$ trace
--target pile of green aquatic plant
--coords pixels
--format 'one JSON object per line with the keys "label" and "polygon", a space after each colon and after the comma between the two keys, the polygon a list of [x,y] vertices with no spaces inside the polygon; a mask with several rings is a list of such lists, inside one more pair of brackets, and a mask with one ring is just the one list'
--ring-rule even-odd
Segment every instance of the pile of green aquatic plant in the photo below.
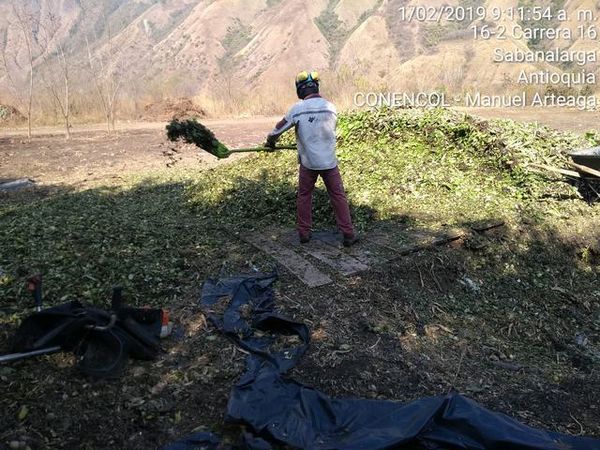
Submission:
{"label": "pile of green aquatic plant", "polygon": [[[565,166],[569,150],[589,146],[592,142],[592,135],[583,136],[562,132],[536,124],[519,123],[508,120],[484,120],[448,109],[382,109],[374,111],[359,111],[340,115],[338,127],[338,159],[355,221],[360,229],[366,229],[375,221],[401,217],[405,220],[422,220],[432,225],[457,224],[494,217],[513,221],[523,216],[540,217],[560,208],[580,206],[582,202],[576,186],[550,179],[534,167],[540,165]],[[270,224],[293,225],[295,218],[295,196],[297,181],[297,157],[292,154],[269,154],[246,159],[230,166],[215,168],[196,180],[188,189],[189,200],[205,216],[247,227],[258,227]],[[333,217],[325,190],[319,184],[313,200],[315,227],[333,225]],[[287,133],[283,142],[293,139],[292,133]]]}

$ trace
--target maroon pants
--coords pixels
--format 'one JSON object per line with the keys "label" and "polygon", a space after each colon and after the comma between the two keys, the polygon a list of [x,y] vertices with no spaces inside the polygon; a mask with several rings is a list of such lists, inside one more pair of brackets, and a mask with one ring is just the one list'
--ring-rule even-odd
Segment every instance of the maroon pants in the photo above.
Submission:
{"label": "maroon pants", "polygon": [[337,224],[340,231],[346,236],[350,236],[354,235],[354,230],[352,225],[349,207],[346,197],[341,176],[338,167],[326,170],[312,170],[300,165],[299,176],[299,185],[297,199],[297,227],[300,235],[308,235],[311,229],[312,221],[312,194],[319,174],[323,180],[328,192],[331,203],[333,207]]}

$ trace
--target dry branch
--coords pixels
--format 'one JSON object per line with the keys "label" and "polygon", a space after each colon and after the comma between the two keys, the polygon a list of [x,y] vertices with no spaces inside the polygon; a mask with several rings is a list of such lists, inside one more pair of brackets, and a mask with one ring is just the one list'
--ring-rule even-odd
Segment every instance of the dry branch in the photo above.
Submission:
{"label": "dry branch", "polygon": [[586,174],[591,175],[595,177],[600,178],[600,171],[593,169],[589,167],[574,163],[575,162],[569,162],[569,165],[576,169],[580,172],[582,172]]}
{"label": "dry branch", "polygon": [[578,172],[554,167],[540,164],[530,164],[531,168],[532,167],[543,169],[547,171],[558,173],[565,176],[568,176],[576,178],[581,178],[580,174]]}

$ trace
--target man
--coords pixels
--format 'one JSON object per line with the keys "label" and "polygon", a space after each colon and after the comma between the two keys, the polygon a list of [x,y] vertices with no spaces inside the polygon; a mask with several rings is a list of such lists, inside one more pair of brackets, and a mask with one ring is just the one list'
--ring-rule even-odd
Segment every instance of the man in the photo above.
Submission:
{"label": "man", "polygon": [[308,243],[311,237],[312,213],[312,195],[317,178],[321,176],[327,189],[338,227],[343,235],[343,245],[352,246],[357,240],[351,219],[350,212],[336,158],[336,136],[337,112],[334,105],[319,95],[319,77],[317,71],[307,72],[300,72],[296,78],[296,91],[300,101],[295,104],[267,137],[266,146],[273,147],[281,135],[294,126],[298,148],[299,172],[299,183],[297,199],[297,228],[301,243]]}

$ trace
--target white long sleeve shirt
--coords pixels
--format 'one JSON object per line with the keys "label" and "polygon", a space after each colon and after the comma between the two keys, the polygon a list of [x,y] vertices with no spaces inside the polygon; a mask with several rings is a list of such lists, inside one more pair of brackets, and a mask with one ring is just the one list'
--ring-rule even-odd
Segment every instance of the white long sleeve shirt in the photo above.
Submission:
{"label": "white long sleeve shirt", "polygon": [[314,96],[298,102],[294,104],[274,130],[269,133],[269,137],[275,140],[294,125],[297,141],[299,160],[304,167],[314,170],[325,170],[334,168],[339,164],[336,155],[336,139],[337,111],[334,105],[320,96]]}

